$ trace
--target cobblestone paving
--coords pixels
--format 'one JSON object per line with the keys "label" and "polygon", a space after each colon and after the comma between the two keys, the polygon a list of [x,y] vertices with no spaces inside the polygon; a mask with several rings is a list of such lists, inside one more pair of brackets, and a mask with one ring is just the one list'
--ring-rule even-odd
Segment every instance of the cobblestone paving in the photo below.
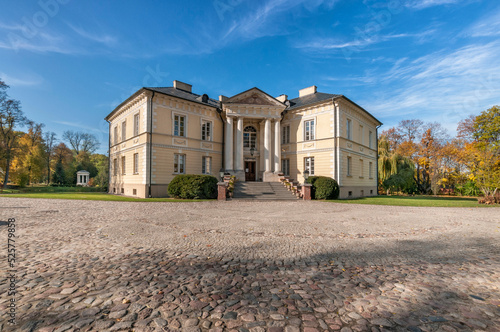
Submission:
{"label": "cobblestone paving", "polygon": [[[18,291],[17,326],[9,326],[5,314],[9,298],[5,278],[0,281],[0,331],[283,331],[287,332],[302,331],[500,331],[500,208],[474,209],[420,208],[345,205],[318,202],[264,203],[257,202],[145,203],[69,201],[2,198],[0,202],[1,219],[17,218]],[[2,246],[0,269],[6,271],[6,226],[0,226]]]}

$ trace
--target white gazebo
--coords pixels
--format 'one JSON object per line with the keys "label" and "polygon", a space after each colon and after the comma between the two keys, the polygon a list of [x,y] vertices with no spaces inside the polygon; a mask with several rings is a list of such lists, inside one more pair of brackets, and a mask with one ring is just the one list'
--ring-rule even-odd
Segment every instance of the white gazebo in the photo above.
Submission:
{"label": "white gazebo", "polygon": [[89,172],[84,170],[79,170],[81,171],[77,171],[77,186],[88,186],[89,177],[90,173]]}

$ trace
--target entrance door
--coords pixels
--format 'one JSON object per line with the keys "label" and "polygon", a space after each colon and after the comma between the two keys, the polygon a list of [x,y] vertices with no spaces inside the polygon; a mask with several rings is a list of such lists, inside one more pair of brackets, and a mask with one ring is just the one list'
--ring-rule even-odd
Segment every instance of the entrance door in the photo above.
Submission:
{"label": "entrance door", "polygon": [[255,172],[256,166],[256,162],[254,161],[245,161],[245,181],[255,181],[256,175],[256,170]]}

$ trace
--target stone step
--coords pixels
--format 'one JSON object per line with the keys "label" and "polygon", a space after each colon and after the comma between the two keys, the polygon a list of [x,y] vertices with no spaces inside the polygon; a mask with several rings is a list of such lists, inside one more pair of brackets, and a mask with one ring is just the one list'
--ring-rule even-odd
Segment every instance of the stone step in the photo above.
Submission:
{"label": "stone step", "polygon": [[288,191],[282,183],[274,182],[236,182],[234,190],[233,199],[238,200],[238,199],[259,200],[297,200],[296,196],[292,194],[292,192]]}

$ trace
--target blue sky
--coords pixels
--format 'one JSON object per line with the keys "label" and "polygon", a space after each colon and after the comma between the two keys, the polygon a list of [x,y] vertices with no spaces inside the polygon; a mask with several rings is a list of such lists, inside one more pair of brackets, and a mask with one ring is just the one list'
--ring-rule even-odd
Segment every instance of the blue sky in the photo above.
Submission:
{"label": "blue sky", "polygon": [[384,123],[383,129],[394,125],[403,119],[417,118],[441,123],[453,134],[459,120],[500,103],[500,4],[495,0],[363,0],[282,0],[128,1],[118,2],[59,0],[24,1],[14,2],[3,0],[0,15],[0,77],[11,86],[10,96],[20,100],[24,111],[31,120],[46,123],[46,130],[55,131],[61,137],[64,130],[82,130],[96,134],[102,143],[101,152],[107,151],[107,123],[102,119],[121,102],[142,86],[171,86],[174,79],[193,84],[193,92],[216,98],[221,94],[231,96],[255,86],[275,96],[286,94],[291,98],[297,97],[299,89],[316,84],[321,92],[343,94],[365,108]]}

